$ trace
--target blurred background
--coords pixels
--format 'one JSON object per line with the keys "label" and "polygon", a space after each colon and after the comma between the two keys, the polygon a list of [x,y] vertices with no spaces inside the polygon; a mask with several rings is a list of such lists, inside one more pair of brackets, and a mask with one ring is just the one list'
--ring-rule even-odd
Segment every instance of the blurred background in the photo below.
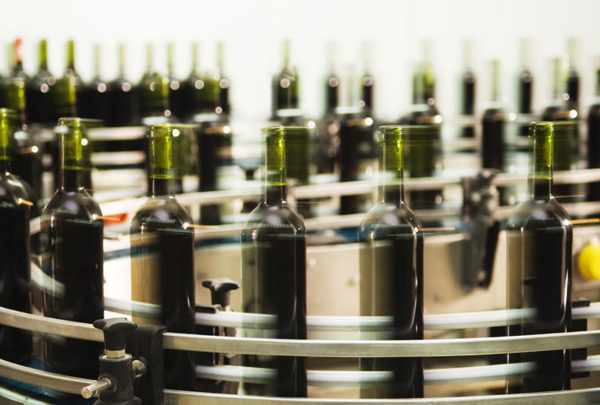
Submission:
{"label": "blurred background", "polygon": [[[75,39],[77,67],[85,81],[93,76],[93,43],[102,45],[102,73],[107,80],[117,76],[117,43],[127,44],[126,69],[131,80],[138,81],[145,68],[145,43],[155,43],[155,67],[160,72],[166,72],[166,43],[175,43],[174,68],[177,77],[186,77],[191,69],[191,41],[201,41],[200,65],[202,70],[215,69],[217,40],[225,43],[225,69],[231,81],[232,116],[257,119],[269,116],[271,76],[282,67],[282,39],[291,39],[291,59],[301,79],[301,107],[307,116],[319,117],[324,109],[323,81],[328,69],[326,42],[336,40],[339,70],[361,65],[361,41],[371,41],[370,69],[378,84],[375,94],[376,114],[379,119],[396,120],[410,106],[412,64],[420,59],[422,40],[433,39],[432,59],[436,77],[436,100],[444,119],[457,113],[460,75],[463,67],[462,40],[474,39],[474,70],[481,78],[476,101],[478,111],[488,101],[486,59],[501,59],[503,64],[503,90],[512,102],[519,65],[519,38],[526,37],[533,39],[531,67],[536,79],[533,101],[536,111],[540,111],[552,97],[550,58],[566,53],[568,36],[580,38],[581,44],[577,62],[581,81],[581,102],[584,111],[594,93],[594,55],[600,55],[599,28],[597,22],[600,4],[592,0],[578,1],[575,8],[572,2],[559,0],[540,0],[489,2],[471,0],[414,2],[410,1],[315,1],[249,1],[237,0],[207,1],[105,0],[100,4],[94,1],[52,1],[30,0],[3,3],[4,20],[0,32],[0,42],[8,43],[18,36],[23,37],[24,67],[32,75],[37,65],[37,41],[48,38],[50,71],[59,76],[64,69],[66,58],[65,41]],[[0,52],[0,72],[6,73],[6,52]]]}

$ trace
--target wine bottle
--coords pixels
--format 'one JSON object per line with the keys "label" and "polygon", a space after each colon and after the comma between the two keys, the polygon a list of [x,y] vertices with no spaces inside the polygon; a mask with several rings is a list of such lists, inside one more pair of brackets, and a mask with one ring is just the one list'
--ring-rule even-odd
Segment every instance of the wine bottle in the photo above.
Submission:
{"label": "wine bottle", "polygon": [[135,85],[126,77],[125,66],[125,44],[119,44],[118,52],[119,64],[119,73],[118,77],[109,83],[107,91],[108,105],[108,113],[106,121],[106,125],[110,127],[118,127],[135,125],[137,121],[137,95]]}
{"label": "wine bottle", "polygon": [[[588,166],[590,168],[600,168],[600,64],[596,69],[596,97],[593,104],[590,107],[588,115],[588,136],[587,140]],[[600,182],[589,183],[587,197],[588,201],[600,201]]]}
{"label": "wine bottle", "polygon": [[198,43],[192,43],[192,68],[189,75],[182,84],[181,89],[182,95],[184,102],[183,104],[184,110],[182,118],[185,122],[196,122],[201,119],[200,115],[215,113],[216,105],[215,95],[216,91],[215,84],[211,77],[205,76],[201,73],[199,62],[199,49],[200,47]]}
{"label": "wine bottle", "polygon": [[370,71],[370,62],[371,58],[370,45],[368,42],[363,42],[362,47],[363,71],[361,79],[361,98],[358,105],[365,108],[368,114],[372,116],[374,112],[373,106],[374,102],[374,79]]}
{"label": "wine bottle", "polygon": [[[266,138],[265,167],[265,187],[264,198],[252,213],[242,232],[242,297],[243,313],[252,314],[272,314],[275,319],[272,324],[255,328],[253,324],[243,320],[243,335],[247,337],[267,337],[283,339],[306,339],[306,242],[305,227],[301,217],[287,204],[286,189],[286,147],[285,134],[282,127],[269,127],[264,130]],[[305,359],[296,357],[243,355],[243,366],[275,368],[275,375],[267,384],[245,384],[246,391],[251,394],[257,394],[287,397],[307,397]]]}
{"label": "wine bottle", "polygon": [[[224,115],[210,114],[203,114],[197,116],[199,127],[196,133],[197,138],[196,141],[199,151],[199,158],[197,163],[198,177],[199,181],[198,186],[198,191],[216,191],[218,188],[218,170],[224,166],[231,164],[232,154],[232,137],[231,128],[229,123]],[[221,219],[219,205],[205,204],[201,206],[201,213],[200,220],[202,225],[221,225]]]}
{"label": "wine bottle", "polygon": [[568,61],[566,93],[569,95],[569,100],[572,107],[576,110],[578,110],[579,103],[580,83],[580,77],[577,68],[578,57],[580,45],[579,39],[575,38],[568,38]]}
{"label": "wine bottle", "polygon": [[335,114],[335,110],[338,106],[340,101],[340,80],[336,70],[336,61],[337,55],[336,48],[336,43],[332,42],[327,44],[327,49],[328,69],[329,69],[325,83],[325,116]]}
{"label": "wine bottle", "polygon": [[94,76],[91,81],[85,84],[81,93],[80,109],[78,110],[78,114],[83,117],[97,119],[104,121],[108,120],[109,101],[107,92],[108,88],[107,82],[101,78],[101,49],[99,44],[94,44]]}
{"label": "wine bottle", "polygon": [[14,53],[13,57],[14,59],[14,63],[12,68],[11,77],[18,77],[24,79],[26,82],[30,79],[24,70],[23,63],[23,52],[22,39],[18,37],[14,42]]}
{"label": "wine bottle", "polygon": [[169,43],[167,46],[167,72],[169,83],[169,109],[175,117],[183,117],[183,101],[180,81],[175,77],[174,60],[175,47],[173,43]]}
{"label": "wine bottle", "polygon": [[290,60],[290,41],[285,39],[283,48],[284,58],[283,68],[278,74],[273,77],[272,84],[272,114],[271,119],[276,122],[283,116],[288,116],[280,110],[294,110],[299,108],[299,78]]}
{"label": "wine bottle", "polygon": [[27,106],[26,113],[29,122],[46,125],[55,125],[56,123],[51,120],[52,97],[51,92],[52,88],[56,82],[56,78],[51,73],[48,68],[47,41],[42,39],[38,45],[38,68],[35,76],[30,79],[29,83],[26,83],[26,94]]}
{"label": "wine bottle", "polygon": [[482,157],[482,168],[487,169],[494,169],[502,171],[504,168],[504,139],[505,123],[506,119],[501,100],[500,79],[501,73],[499,60],[494,60],[491,62],[492,78],[492,101],[489,106],[485,111],[482,120],[482,141],[481,145]]}
{"label": "wine bottle", "polygon": [[[520,46],[521,71],[519,75],[518,84],[518,112],[521,114],[532,114],[533,112],[532,102],[533,94],[533,76],[531,71],[532,45],[531,39],[521,39]],[[528,136],[529,130],[529,125],[525,124],[520,126],[519,131],[519,135],[524,136]]]}
{"label": "wine bottle", "polygon": [[[554,129],[554,143],[555,147],[554,156],[554,169],[560,171],[571,170],[579,152],[579,133],[578,112],[574,103],[567,92],[568,70],[568,61],[564,58],[555,58],[553,61],[554,78],[553,89],[553,100],[545,109],[542,116],[543,121],[563,122],[563,125],[557,125]],[[572,184],[560,184],[554,187],[555,195],[562,198],[561,202],[571,202],[575,198],[577,186]]]}
{"label": "wine bottle", "polygon": [[[91,170],[90,142],[88,138],[86,121],[79,118],[61,118],[56,129],[59,140],[60,154],[60,187],[43,209],[41,221],[42,255],[42,270],[49,279],[49,287],[44,290],[43,316],[77,322],[90,323],[104,317],[103,287],[103,217],[99,206],[84,188],[85,172]],[[98,378],[98,359],[104,346],[100,343],[62,337],[48,333],[45,337],[45,363],[48,370],[56,373],[85,378]]]}
{"label": "wine bottle", "polygon": [[[518,308],[531,309],[531,317],[522,320],[520,333],[525,335],[566,332],[571,318],[571,293],[573,228],[568,214],[553,195],[554,131],[553,124],[548,122],[531,123],[530,132],[531,145],[529,187],[528,193],[530,198],[518,206],[508,221],[507,232],[507,263],[508,309]],[[536,366],[532,374],[523,377],[523,392],[529,392],[561,390],[570,385],[570,354],[566,349],[522,354],[523,361],[532,361]]]}
{"label": "wine bottle", "polygon": [[230,105],[229,94],[230,82],[224,73],[224,43],[220,41],[217,45],[217,71],[214,77],[215,82],[218,83],[217,92],[218,90],[218,99],[217,101],[218,105],[215,109],[215,113],[229,115],[230,113]]}
{"label": "wine bottle", "polygon": [[[30,208],[32,204],[29,197],[23,181],[11,174],[11,164],[14,160],[18,150],[15,134],[17,127],[16,120],[9,110],[0,108],[0,224],[0,255],[2,259],[0,263],[0,306],[27,313],[31,313],[30,294],[31,285],[30,266],[30,240],[29,235],[30,225]],[[25,364],[30,359],[33,349],[31,332],[6,326],[0,326],[0,359]]]}
{"label": "wine bottle", "polygon": [[[473,71],[473,42],[469,40],[464,42],[463,46],[464,60],[465,65],[461,83],[462,99],[460,114],[472,118],[474,118],[475,110],[476,82],[476,77]],[[475,134],[475,129],[474,125],[465,125],[462,129],[462,137],[467,138],[474,138]]]}
{"label": "wine bottle", "polygon": [[[404,143],[402,126],[381,126],[378,139],[380,144],[379,167],[379,188],[377,202],[362,221],[359,229],[360,251],[360,316],[392,316],[392,325],[380,333],[361,332],[361,339],[410,340],[423,339],[423,232],[419,220],[415,214],[404,202],[403,176],[403,149]],[[361,389],[361,398],[423,398],[423,368],[421,358],[375,358],[373,359],[360,359],[360,368],[364,371],[392,371],[393,377],[385,386]]]}
{"label": "wine bottle", "polygon": [[42,156],[42,141],[28,128],[26,116],[25,80],[19,77],[9,79],[7,86],[7,94],[8,100],[7,107],[14,111],[18,129],[15,135],[17,152],[12,163],[12,173],[23,179],[28,192],[28,198],[34,205],[32,208],[32,217],[39,217],[39,211],[38,201],[41,197],[42,189],[42,175],[43,171]]}
{"label": "wine bottle", "polygon": [[147,44],[147,69],[137,87],[139,96],[139,115],[142,125],[160,124],[163,123],[174,122],[177,120],[169,108],[169,96],[170,82],[168,77],[164,77],[154,71],[153,62],[153,48],[151,44]]}
{"label": "wine bottle", "polygon": [[[285,138],[286,168],[286,179],[290,182],[297,186],[306,185],[310,184],[310,172],[311,144],[314,138],[314,132],[308,126],[293,126],[289,127],[284,127]],[[312,210],[312,202],[307,199],[298,199],[296,202],[296,210],[304,219],[313,217]]]}
{"label": "wine bottle", "polygon": [[[176,157],[173,152],[173,144],[178,126],[171,124],[154,124],[149,127],[148,136],[149,154],[151,173],[149,187],[149,199],[133,218],[130,230],[131,236],[131,248],[132,300],[156,305],[157,310],[153,317],[139,315],[133,317],[134,322],[141,324],[157,324],[166,326],[169,332],[182,333],[193,333],[195,324],[194,246],[194,234],[191,217],[185,208],[179,204],[174,195],[174,168]],[[195,374],[193,356],[190,352],[180,351],[165,351],[165,387],[172,389],[193,390]]]}
{"label": "wine bottle", "polygon": [[[75,62],[75,42],[72,40],[67,41],[66,49],[67,59],[66,66],[63,77],[65,79],[69,78],[73,83],[75,87],[76,95],[76,110],[78,114],[81,109],[84,108],[83,103],[83,99],[82,94],[85,88],[85,85],[81,77],[76,69]],[[68,117],[71,115],[63,115]]]}

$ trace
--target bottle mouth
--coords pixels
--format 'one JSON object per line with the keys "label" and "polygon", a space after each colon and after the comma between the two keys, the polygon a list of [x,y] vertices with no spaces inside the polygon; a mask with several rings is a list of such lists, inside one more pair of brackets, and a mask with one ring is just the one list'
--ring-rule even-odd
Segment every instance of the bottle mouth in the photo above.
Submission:
{"label": "bottle mouth", "polygon": [[387,134],[397,133],[400,134],[403,132],[403,127],[399,125],[383,125],[385,126],[380,126],[379,129],[382,133]]}

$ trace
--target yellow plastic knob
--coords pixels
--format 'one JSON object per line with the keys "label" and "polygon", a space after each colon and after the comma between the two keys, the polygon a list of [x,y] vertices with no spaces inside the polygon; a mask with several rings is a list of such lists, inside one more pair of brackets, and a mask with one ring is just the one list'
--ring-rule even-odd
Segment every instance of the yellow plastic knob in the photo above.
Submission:
{"label": "yellow plastic knob", "polygon": [[585,278],[591,280],[600,280],[600,244],[596,243],[589,244],[581,251],[578,262],[580,274]]}

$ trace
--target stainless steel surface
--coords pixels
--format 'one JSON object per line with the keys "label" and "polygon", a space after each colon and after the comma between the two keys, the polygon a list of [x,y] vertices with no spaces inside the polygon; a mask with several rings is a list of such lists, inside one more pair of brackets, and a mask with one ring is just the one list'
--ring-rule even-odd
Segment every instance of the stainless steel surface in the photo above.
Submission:
{"label": "stainless steel surface", "polygon": [[363,399],[355,399],[351,400],[345,399],[282,398],[217,394],[199,393],[171,390],[165,390],[164,399],[164,405],[204,405],[208,403],[212,405],[299,405],[304,404],[309,405],[356,404],[381,405],[399,404],[406,405],[468,404],[513,405],[579,405],[596,404],[600,402],[600,388],[576,390],[549,393],[485,396],[478,396],[447,398],[408,399],[381,400]]}
{"label": "stainless steel surface", "polygon": [[102,392],[109,390],[111,388],[112,384],[111,380],[107,378],[102,378],[96,381],[89,385],[81,389],[81,397],[88,399],[94,396],[98,396]]}
{"label": "stainless steel surface", "polygon": [[4,360],[0,360],[0,377],[6,378],[14,381],[21,382],[45,388],[73,394],[80,395],[83,388],[92,384],[94,380],[85,379],[61,375],[35,369],[15,364]]}
{"label": "stainless steel surface", "polygon": [[533,335],[513,337],[412,340],[408,341],[358,340],[302,340],[262,339],[164,333],[164,349],[225,353],[238,353],[260,355],[269,355],[321,357],[446,357],[531,352],[590,347],[600,345],[600,331],[587,331],[556,334]]}

